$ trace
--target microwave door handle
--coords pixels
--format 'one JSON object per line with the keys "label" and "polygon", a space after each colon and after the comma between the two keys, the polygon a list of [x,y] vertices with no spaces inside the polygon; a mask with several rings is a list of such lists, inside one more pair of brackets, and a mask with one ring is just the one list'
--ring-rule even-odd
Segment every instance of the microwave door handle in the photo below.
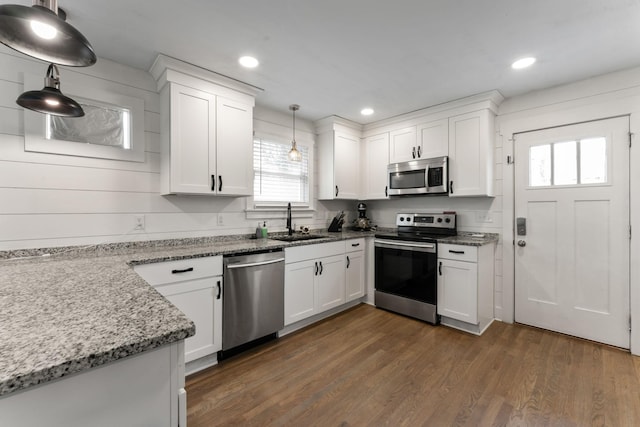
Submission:
{"label": "microwave door handle", "polygon": [[430,168],[428,164],[426,165],[425,166],[425,188],[427,193],[429,193],[431,190],[429,186],[429,170]]}

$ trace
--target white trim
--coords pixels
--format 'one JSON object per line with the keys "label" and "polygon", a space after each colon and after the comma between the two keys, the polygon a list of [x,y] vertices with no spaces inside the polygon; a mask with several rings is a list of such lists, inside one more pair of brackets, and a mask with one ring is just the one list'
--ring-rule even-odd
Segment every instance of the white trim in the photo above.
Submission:
{"label": "white trim", "polygon": [[[96,101],[96,105],[107,104],[129,110],[131,115],[131,149],[125,149],[118,147],[58,140],[50,140],[46,138],[46,115],[24,108],[25,144],[25,151],[58,154],[73,156],[108,159],[122,161],[145,162],[145,131],[144,120],[145,112],[143,99],[122,95],[102,88],[97,85],[83,85],[79,83],[74,74],[66,74],[62,77],[61,90],[65,95],[78,100]],[[42,78],[30,73],[24,73],[24,90],[33,90],[42,86]]]}
{"label": "white trim", "polygon": [[[514,156],[513,135],[522,132],[625,115],[630,115],[630,133],[635,134],[640,133],[640,88],[636,86],[627,89],[613,90],[595,95],[584,94],[579,98],[572,97],[566,100],[561,100],[545,106],[532,107],[522,100],[508,105],[519,104],[519,112],[511,109],[509,113],[497,116],[497,127],[505,142],[503,149],[503,156]],[[503,292],[502,313],[503,321],[510,323],[514,322],[514,281],[515,253],[513,245],[508,243],[514,239],[514,172],[513,163],[508,165],[506,160],[503,164],[503,192],[504,196],[503,213],[503,239],[506,243],[503,248]],[[631,330],[630,345],[632,354],[640,355],[640,264],[631,262],[630,273],[630,298]],[[640,199],[636,197],[640,192],[640,150],[633,146],[630,152],[630,218],[632,229],[640,230]],[[640,259],[640,238],[636,237],[630,241],[630,260]],[[546,91],[543,95],[549,98],[549,93],[555,92],[562,96],[567,96],[566,87]],[[540,96],[531,96],[530,103],[537,103]],[[610,84],[606,78],[604,84]]]}

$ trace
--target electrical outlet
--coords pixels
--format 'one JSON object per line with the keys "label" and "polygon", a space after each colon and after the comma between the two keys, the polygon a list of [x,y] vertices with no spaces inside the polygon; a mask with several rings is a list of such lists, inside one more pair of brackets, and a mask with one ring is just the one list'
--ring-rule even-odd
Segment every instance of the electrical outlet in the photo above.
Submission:
{"label": "electrical outlet", "polygon": [[134,230],[143,231],[145,230],[145,216],[143,215],[135,215],[134,220]]}
{"label": "electrical outlet", "polygon": [[217,216],[217,225],[220,226],[224,226],[224,219],[223,214],[219,213]]}

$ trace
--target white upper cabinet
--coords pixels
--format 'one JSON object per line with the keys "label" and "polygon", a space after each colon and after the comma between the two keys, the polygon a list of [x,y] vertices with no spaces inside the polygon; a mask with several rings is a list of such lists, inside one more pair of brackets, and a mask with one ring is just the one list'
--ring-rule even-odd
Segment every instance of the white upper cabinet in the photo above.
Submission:
{"label": "white upper cabinet", "polygon": [[216,136],[217,160],[216,164],[218,179],[218,195],[253,195],[253,106],[221,97],[217,97],[217,129]]}
{"label": "white upper cabinet", "polygon": [[448,136],[449,130],[449,123],[447,119],[442,119],[418,125],[417,131],[418,143],[417,152],[420,158],[425,159],[444,156],[447,156],[449,151],[449,140]]}
{"label": "white upper cabinet", "polygon": [[483,109],[449,118],[449,176],[450,184],[449,193],[450,197],[473,196],[493,196],[494,144],[494,122],[495,116],[489,109]]}
{"label": "white upper cabinet", "polygon": [[332,200],[336,199],[357,200],[360,196],[360,132],[338,123],[339,119],[331,117],[317,123],[318,131],[318,152],[319,156],[318,163],[319,168],[318,175],[318,200]]}
{"label": "white upper cabinet", "polygon": [[416,126],[412,126],[401,129],[393,130],[389,133],[389,163],[395,163],[413,160],[417,158],[417,133]]}
{"label": "white upper cabinet", "polygon": [[187,194],[245,196],[252,194],[253,174],[252,158],[253,140],[253,107],[258,89],[160,54],[150,71],[157,81],[161,96],[161,194]]}
{"label": "white upper cabinet", "polygon": [[388,199],[387,186],[387,167],[389,163],[389,133],[381,133],[364,139],[361,146],[362,160],[361,168],[362,172],[361,187],[363,200]]}

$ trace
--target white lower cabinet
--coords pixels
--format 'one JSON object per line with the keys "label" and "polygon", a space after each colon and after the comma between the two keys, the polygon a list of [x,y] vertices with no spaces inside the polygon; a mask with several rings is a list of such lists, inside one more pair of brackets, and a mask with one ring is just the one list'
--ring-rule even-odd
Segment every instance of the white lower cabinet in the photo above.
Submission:
{"label": "white lower cabinet", "polygon": [[345,258],[346,260],[346,303],[364,296],[365,292],[365,260],[364,253],[365,241],[364,237],[359,239],[347,240],[345,244],[346,250]]}
{"label": "white lower cabinet", "polygon": [[285,325],[290,325],[299,321],[358,299],[365,295],[365,238],[358,238],[343,241],[309,245],[285,249]]}
{"label": "white lower cabinet", "polygon": [[491,243],[481,246],[475,246],[444,244],[438,244],[437,311],[441,318],[442,324],[477,334],[482,334],[494,319],[494,254],[495,244]]}
{"label": "white lower cabinet", "polygon": [[139,265],[134,267],[135,271],[188,317],[193,321],[196,327],[196,334],[185,340],[185,361],[189,362],[215,353],[222,349],[222,256],[217,256]]}
{"label": "white lower cabinet", "polygon": [[49,382],[38,385],[0,397],[0,426],[23,427],[43,426],[52,427],[87,426],[98,427],[129,426],[177,427],[186,425],[186,399],[184,365],[182,340],[121,359]]}

